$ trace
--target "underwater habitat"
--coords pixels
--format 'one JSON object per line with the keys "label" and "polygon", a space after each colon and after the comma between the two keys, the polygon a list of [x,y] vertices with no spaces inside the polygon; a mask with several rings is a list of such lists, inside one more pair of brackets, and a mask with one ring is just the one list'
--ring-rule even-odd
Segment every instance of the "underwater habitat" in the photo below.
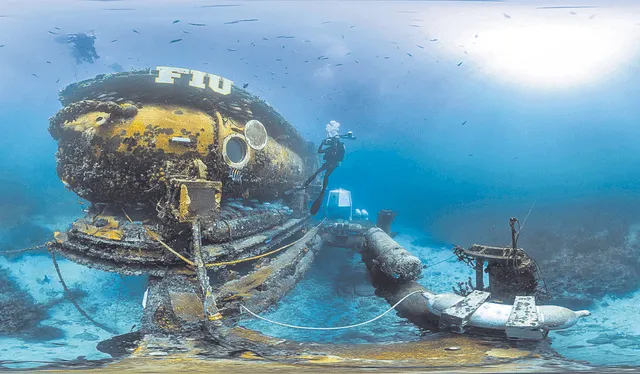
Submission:
{"label": "underwater habitat", "polygon": [[217,372],[640,372],[640,3],[630,0],[389,0],[385,1],[125,0],[0,0],[0,371]]}

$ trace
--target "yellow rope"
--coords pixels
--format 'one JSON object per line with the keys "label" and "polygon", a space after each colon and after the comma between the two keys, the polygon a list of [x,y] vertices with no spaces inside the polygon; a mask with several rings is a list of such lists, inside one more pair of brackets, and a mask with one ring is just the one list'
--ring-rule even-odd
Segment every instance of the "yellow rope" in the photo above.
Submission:
{"label": "yellow rope", "polygon": [[[186,263],[192,266],[196,265],[191,261],[174,250],[168,245],[161,240],[158,234],[146,227],[146,225],[142,225],[143,227],[146,231],[149,236],[150,237],[154,240],[155,240],[160,244],[166,249],[175,255]],[[129,221],[129,222],[133,223],[133,222],[129,216],[124,209],[125,208],[121,208],[126,217]]]}
{"label": "yellow rope", "polygon": [[[247,258],[224,262],[212,263],[205,264],[206,267],[211,267],[229,265],[245,262],[265,257],[283,250],[292,246],[298,243],[304,239],[308,236],[310,232],[321,226],[324,220],[319,224],[298,240],[274,250],[263,254]],[[155,240],[159,243],[166,249],[191,266],[196,266],[193,262],[183,256],[174,250],[160,239],[158,234],[149,229],[144,225],[143,226],[147,232],[150,237]],[[122,210],[129,222],[134,223],[124,209],[123,207]]]}
{"label": "yellow rope", "polygon": [[276,253],[292,246],[298,243],[307,237],[311,231],[313,231],[319,227],[324,221],[323,221],[298,240],[274,250],[263,254],[247,258],[230,261],[225,262],[211,263],[204,265],[207,267],[230,265],[253,260],[268,256],[272,254]]}

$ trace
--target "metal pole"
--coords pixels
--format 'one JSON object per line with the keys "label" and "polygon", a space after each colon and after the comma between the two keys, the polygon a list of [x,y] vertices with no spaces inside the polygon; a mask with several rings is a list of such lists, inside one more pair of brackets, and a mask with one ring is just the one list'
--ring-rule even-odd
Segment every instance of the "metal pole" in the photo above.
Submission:
{"label": "metal pole", "polygon": [[484,263],[484,259],[478,258],[476,258],[476,263],[475,267],[476,273],[476,290],[478,290],[483,291],[484,289],[483,277]]}
{"label": "metal pole", "polygon": [[204,314],[206,319],[205,324],[207,328],[210,332],[219,331],[219,329],[223,327],[222,320],[221,322],[222,316],[219,311],[216,304],[214,295],[212,290],[202,254],[201,245],[201,233],[199,220],[195,219],[193,223],[192,228],[192,246],[194,262],[196,266],[196,274],[202,290],[203,296],[203,300]]}

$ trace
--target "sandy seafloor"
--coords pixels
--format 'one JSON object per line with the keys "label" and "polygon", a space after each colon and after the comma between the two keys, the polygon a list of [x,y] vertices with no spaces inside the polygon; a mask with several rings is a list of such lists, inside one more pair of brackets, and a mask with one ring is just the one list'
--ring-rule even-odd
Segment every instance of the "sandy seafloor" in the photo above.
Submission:
{"label": "sandy seafloor", "polygon": [[[305,277],[278,305],[262,315],[273,320],[301,326],[330,327],[358,323],[372,318],[384,312],[389,306],[384,300],[375,296],[373,287],[367,281],[365,267],[357,253],[349,250],[327,248],[322,251]],[[581,320],[576,327],[560,332],[551,332],[552,347],[568,359],[583,360],[596,365],[640,365],[640,327],[634,320],[640,300],[640,290],[623,298],[608,297],[594,304],[591,316]],[[70,303],[63,302],[50,309],[49,318],[41,323],[61,329],[65,335],[48,341],[28,341],[15,337],[0,337],[0,361],[14,360],[23,363],[5,364],[7,368],[22,368],[37,367],[40,361],[74,360],[79,358],[89,360],[111,358],[95,348],[98,342],[112,335],[94,326],[78,313]],[[138,328],[142,314],[142,299],[145,286],[140,277],[126,277],[81,266],[57,256],[66,283],[72,288],[80,288],[88,293],[79,303],[92,317],[122,334]],[[390,313],[373,323],[356,329],[335,331],[314,331],[291,329],[256,320],[246,320],[242,325],[272,336],[294,340],[327,343],[354,343],[393,342],[418,340],[423,332],[394,313]],[[435,292],[451,292],[451,286],[473,275],[472,270],[452,257],[449,246],[431,246],[420,232],[397,227],[400,234],[395,238],[399,243],[422,260],[426,267],[419,282]],[[0,256],[0,265],[9,269],[14,278],[39,304],[64,296],[49,255],[45,251],[38,254],[29,254],[10,260]],[[44,219],[39,224],[54,229],[55,224],[46,223]],[[45,274],[50,282],[41,282]]]}

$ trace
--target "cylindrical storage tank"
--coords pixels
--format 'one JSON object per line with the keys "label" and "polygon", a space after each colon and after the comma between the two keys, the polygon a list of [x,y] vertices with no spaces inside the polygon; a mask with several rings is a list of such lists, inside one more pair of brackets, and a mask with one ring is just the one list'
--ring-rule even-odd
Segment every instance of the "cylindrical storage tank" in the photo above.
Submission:
{"label": "cylindrical storage tank", "polygon": [[422,266],[421,261],[406,250],[381,229],[375,227],[368,230],[365,236],[365,244],[364,248],[365,254],[380,271],[389,277],[393,279],[404,281],[417,279],[421,275]]}
{"label": "cylindrical storage tank", "polygon": [[[154,203],[166,195],[168,180],[172,178],[198,178],[222,182],[223,193],[228,197],[250,197],[268,199],[282,196],[283,192],[302,182],[309,172],[309,161],[314,159],[313,151],[290,124],[263,101],[219,77],[192,70],[160,67],[156,70],[111,74],[71,85],[61,92],[60,99],[64,106],[50,121],[50,132],[58,142],[58,173],[63,182],[82,197],[93,202],[124,203]],[[172,83],[167,78],[167,68],[173,74]],[[220,83],[215,91],[206,84]]]}

